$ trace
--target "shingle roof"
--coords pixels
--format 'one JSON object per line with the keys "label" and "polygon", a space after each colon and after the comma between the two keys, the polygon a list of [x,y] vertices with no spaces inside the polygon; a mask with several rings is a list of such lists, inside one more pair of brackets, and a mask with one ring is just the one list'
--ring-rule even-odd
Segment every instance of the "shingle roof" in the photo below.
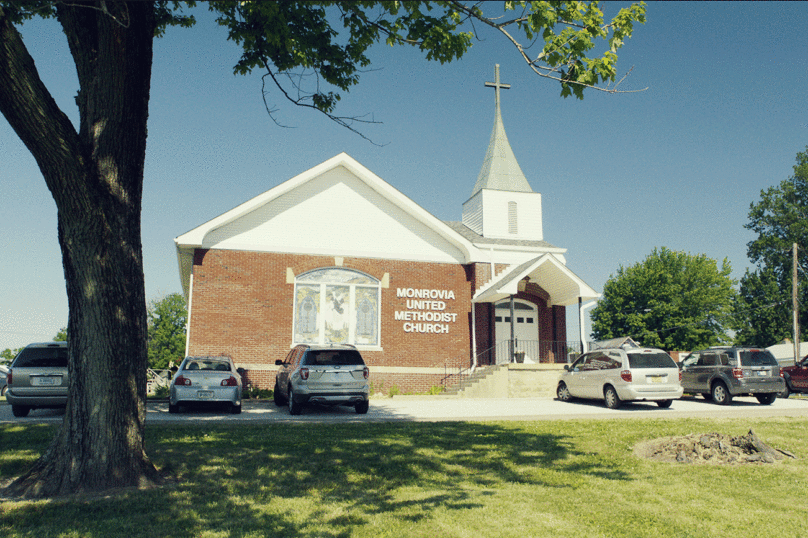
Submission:
{"label": "shingle roof", "polygon": [[448,226],[476,246],[489,245],[507,245],[516,246],[537,247],[555,249],[560,248],[545,241],[527,240],[500,239],[488,238],[476,233],[461,222],[451,221],[442,221]]}

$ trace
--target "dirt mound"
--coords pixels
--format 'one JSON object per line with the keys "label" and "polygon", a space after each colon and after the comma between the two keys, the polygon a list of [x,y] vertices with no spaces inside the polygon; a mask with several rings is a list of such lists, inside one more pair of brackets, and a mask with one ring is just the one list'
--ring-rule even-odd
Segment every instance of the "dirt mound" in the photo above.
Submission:
{"label": "dirt mound", "polygon": [[793,454],[786,451],[773,448],[763,442],[750,430],[748,434],[743,436],[733,437],[717,433],[697,434],[692,434],[685,436],[671,437],[642,442],[635,446],[634,453],[640,457],[667,462],[698,464],[706,463],[715,464],[776,463],[785,457],[796,458]]}

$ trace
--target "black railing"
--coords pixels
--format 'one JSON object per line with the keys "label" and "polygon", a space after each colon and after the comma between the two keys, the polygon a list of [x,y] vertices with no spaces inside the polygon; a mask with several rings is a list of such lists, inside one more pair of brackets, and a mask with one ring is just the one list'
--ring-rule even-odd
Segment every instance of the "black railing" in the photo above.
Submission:
{"label": "black railing", "polygon": [[581,341],[545,341],[516,339],[500,341],[497,345],[477,354],[477,365],[495,365],[513,363],[570,363],[581,354]]}

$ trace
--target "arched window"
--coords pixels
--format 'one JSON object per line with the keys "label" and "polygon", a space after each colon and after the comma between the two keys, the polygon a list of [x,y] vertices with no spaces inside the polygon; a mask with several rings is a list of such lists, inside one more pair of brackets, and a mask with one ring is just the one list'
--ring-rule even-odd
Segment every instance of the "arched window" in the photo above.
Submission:
{"label": "arched window", "polygon": [[293,335],[294,343],[316,343],[320,344],[345,343],[361,346],[379,346],[380,285],[378,280],[358,271],[340,268],[316,269],[300,275],[295,280],[295,315]]}

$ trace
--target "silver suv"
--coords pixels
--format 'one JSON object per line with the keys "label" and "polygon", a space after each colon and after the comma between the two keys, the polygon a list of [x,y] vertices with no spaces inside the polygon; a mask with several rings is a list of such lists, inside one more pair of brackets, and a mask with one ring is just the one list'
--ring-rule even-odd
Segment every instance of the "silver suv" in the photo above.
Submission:
{"label": "silver suv", "polygon": [[619,408],[623,401],[655,401],[659,407],[666,408],[670,407],[673,400],[682,397],[682,389],[677,365],[669,355],[661,349],[636,347],[628,344],[621,347],[600,349],[584,354],[571,365],[565,365],[557,387],[557,398],[562,401],[568,401],[575,397],[604,400],[607,407],[613,409]]}
{"label": "silver suv", "polygon": [[14,417],[26,417],[32,408],[58,408],[66,406],[68,389],[68,358],[66,342],[47,342],[28,345],[16,356],[7,375],[8,386],[5,399],[11,404]]}
{"label": "silver suv", "polygon": [[745,395],[754,395],[762,405],[768,405],[774,402],[777,396],[785,387],[779,364],[773,355],[765,349],[734,347],[714,347],[692,352],[680,364],[682,375],[682,385],[686,394],[702,394],[705,399],[711,400],[720,405],[728,405],[734,396]]}
{"label": "silver suv", "polygon": [[276,365],[280,366],[276,376],[274,391],[274,401],[277,406],[289,405],[290,414],[299,416],[305,403],[316,403],[328,405],[353,405],[358,414],[366,414],[369,408],[369,371],[360,354],[354,346],[346,345],[319,346],[315,345],[298,345],[289,352],[285,360],[277,360]]}

